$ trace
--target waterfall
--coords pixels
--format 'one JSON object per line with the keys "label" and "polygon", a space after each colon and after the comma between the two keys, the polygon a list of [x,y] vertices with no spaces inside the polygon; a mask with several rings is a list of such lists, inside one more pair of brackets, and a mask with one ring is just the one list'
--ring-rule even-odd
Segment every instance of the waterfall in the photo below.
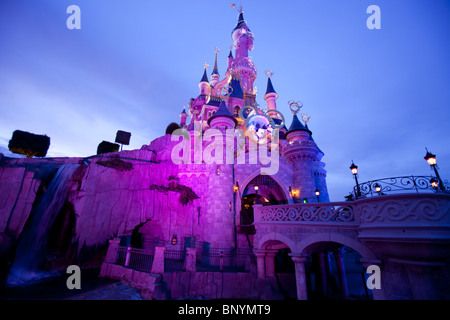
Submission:
{"label": "waterfall", "polygon": [[57,215],[60,211],[67,197],[69,183],[75,171],[79,165],[77,164],[65,164],[60,167],[51,181],[45,193],[42,197],[30,221],[28,221],[23,231],[17,248],[14,262],[10,270],[7,281],[7,285],[14,286],[27,284],[55,274],[55,272],[44,272],[39,270],[45,256],[49,231]]}

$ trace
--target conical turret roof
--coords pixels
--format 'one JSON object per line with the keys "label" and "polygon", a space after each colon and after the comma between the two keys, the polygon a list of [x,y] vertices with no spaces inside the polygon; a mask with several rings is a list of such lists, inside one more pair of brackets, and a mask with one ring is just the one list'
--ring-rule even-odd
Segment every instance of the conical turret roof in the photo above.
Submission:
{"label": "conical turret roof", "polygon": [[236,119],[232,116],[227,107],[224,101],[222,99],[222,101],[219,106],[219,107],[214,115],[211,116],[208,120],[208,124],[210,123],[212,119],[219,117],[227,117],[233,119],[236,125]]}
{"label": "conical turret roof", "polygon": [[299,119],[298,120],[297,114],[294,114],[291,126],[290,125],[289,129],[286,134],[287,134],[294,131],[301,130],[309,132],[311,135],[311,131],[304,126]]}
{"label": "conical turret roof", "polygon": [[271,93],[276,93],[275,89],[274,88],[270,77],[268,77],[267,87],[266,92],[266,94]]}
{"label": "conical turret roof", "polygon": [[206,72],[206,68],[205,67],[204,72],[202,79],[201,78],[200,82],[209,82],[208,77]]}

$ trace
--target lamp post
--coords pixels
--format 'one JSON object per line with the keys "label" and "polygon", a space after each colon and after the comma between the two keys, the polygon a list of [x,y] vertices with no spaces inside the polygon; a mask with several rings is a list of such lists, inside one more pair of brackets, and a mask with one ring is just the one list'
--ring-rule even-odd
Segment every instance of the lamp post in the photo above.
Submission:
{"label": "lamp post", "polygon": [[436,167],[436,155],[433,154],[429,152],[427,148],[426,149],[427,152],[424,158],[427,162],[434,170],[437,180],[438,186],[440,190],[445,191],[445,188],[440,176]]}
{"label": "lamp post", "polygon": [[320,192],[317,188],[315,191],[315,194],[317,198],[317,202],[319,203],[320,202],[319,195],[320,197]]}
{"label": "lamp post", "polygon": [[431,178],[430,181],[432,187],[436,192],[438,189],[439,183],[435,178]]}
{"label": "lamp post", "polygon": [[376,192],[380,195],[381,195],[381,186],[377,183],[375,183],[374,186]]}
{"label": "lamp post", "polygon": [[358,169],[358,167],[352,162],[352,166],[351,164],[350,169],[351,171],[354,176],[356,184],[357,190],[356,197],[361,196],[360,188],[359,185],[357,177]]}

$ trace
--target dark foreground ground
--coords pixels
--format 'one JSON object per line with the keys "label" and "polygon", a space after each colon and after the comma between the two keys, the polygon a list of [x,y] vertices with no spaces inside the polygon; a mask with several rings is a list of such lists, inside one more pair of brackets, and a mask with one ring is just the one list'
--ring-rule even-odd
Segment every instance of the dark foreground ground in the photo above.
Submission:
{"label": "dark foreground ground", "polygon": [[33,300],[37,299],[42,300],[142,300],[138,290],[125,285],[119,281],[108,279],[99,278],[99,269],[82,270],[81,283],[81,289],[77,289],[69,290],[66,285],[68,274],[63,274],[59,276],[51,278],[41,282],[19,287],[9,287],[1,289],[0,294],[0,299],[5,300]]}

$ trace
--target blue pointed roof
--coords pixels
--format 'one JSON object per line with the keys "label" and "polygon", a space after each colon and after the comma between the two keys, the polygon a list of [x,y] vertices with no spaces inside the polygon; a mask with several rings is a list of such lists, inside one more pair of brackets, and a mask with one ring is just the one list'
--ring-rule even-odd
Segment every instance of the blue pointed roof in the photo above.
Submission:
{"label": "blue pointed roof", "polygon": [[184,106],[183,111],[181,111],[180,115],[184,114],[188,114],[186,112],[186,106],[185,108]]}
{"label": "blue pointed roof", "polygon": [[266,93],[266,94],[271,93],[276,93],[276,92],[272,84],[271,78],[269,76],[268,78],[267,86]]}
{"label": "blue pointed roof", "polygon": [[215,118],[218,117],[227,117],[233,119],[236,125],[237,124],[236,119],[232,116],[227,107],[224,101],[222,100],[217,111],[216,110],[215,114],[210,117],[207,122],[209,126],[210,121]]}
{"label": "blue pointed roof", "polygon": [[291,126],[290,126],[288,131],[287,131],[286,135],[291,132],[299,130],[301,130],[309,132],[311,135],[311,131],[304,126],[298,118],[296,114],[294,114]]}
{"label": "blue pointed roof", "polygon": [[202,79],[201,78],[200,82],[209,82],[208,77],[206,72],[206,68],[205,67],[204,72]]}
{"label": "blue pointed roof", "polygon": [[230,93],[230,97],[240,98],[242,99],[244,98],[244,94],[241,87],[240,80],[238,79],[233,78],[230,82],[230,84],[229,84],[232,89],[232,92]]}
{"label": "blue pointed roof", "polygon": [[219,75],[219,73],[217,65],[217,60],[214,66],[214,68],[211,75]]}
{"label": "blue pointed roof", "polygon": [[228,58],[233,58],[232,50],[230,50],[230,52],[228,56]]}
{"label": "blue pointed roof", "polygon": [[184,114],[188,115],[185,110],[185,106],[180,114],[180,116]]}
{"label": "blue pointed roof", "polygon": [[244,26],[246,26],[249,31],[250,31],[250,29],[247,25],[245,19],[244,21],[243,12],[240,12],[237,25],[236,26],[233,30],[232,32],[233,32],[238,29]]}

